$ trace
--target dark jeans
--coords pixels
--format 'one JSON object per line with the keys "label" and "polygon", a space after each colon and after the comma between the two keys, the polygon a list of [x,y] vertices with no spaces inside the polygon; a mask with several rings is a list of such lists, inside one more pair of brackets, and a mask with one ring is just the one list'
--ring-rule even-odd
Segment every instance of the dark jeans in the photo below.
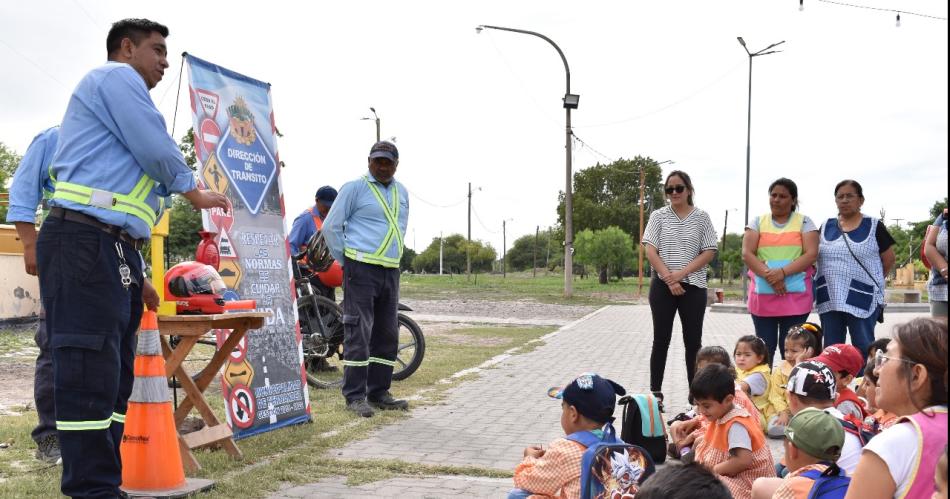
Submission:
{"label": "dark jeans", "polygon": [[679,296],[673,296],[666,283],[659,279],[653,279],[650,286],[649,299],[653,321],[654,338],[650,360],[650,385],[652,391],[661,391],[668,351],[672,335],[674,318],[678,311],[681,322],[688,382],[691,383],[694,375],[696,355],[701,347],[703,324],[707,294],[707,289],[687,284],[682,284],[686,294]]}
{"label": "dark jeans", "polygon": [[[86,498],[113,498],[120,496],[121,460],[119,450],[125,424],[116,421],[115,414],[124,415],[132,387],[135,335],[143,310],[141,286],[142,272],[140,255],[134,248],[95,227],[50,216],[46,219],[38,236],[37,256],[41,295],[47,318],[46,323],[52,352],[55,411],[63,465],[61,492],[66,496]],[[121,247],[135,283],[127,289],[121,285],[117,244]]]}
{"label": "dark jeans", "polygon": [[[874,331],[879,311],[875,310],[869,317],[863,319],[846,312],[833,311],[820,314],[820,319],[824,337],[823,346],[846,343],[848,331],[851,336],[851,344],[857,348],[866,362],[867,351],[869,346],[875,340]],[[857,376],[862,376],[863,368]]]}
{"label": "dark jeans", "polygon": [[342,392],[347,402],[367,398],[373,399],[381,396],[390,389],[398,346],[398,326],[397,311],[399,291],[399,270],[360,262],[346,258],[344,266],[344,283],[345,297],[343,304],[344,343],[343,347],[344,378]]}
{"label": "dark jeans", "polygon": [[793,326],[806,322],[808,318],[809,314],[807,313],[802,315],[775,317],[768,317],[752,315],[752,319],[754,326],[756,336],[760,338],[765,342],[767,349],[769,366],[773,366],[774,354],[776,347],[777,347],[782,359],[785,359],[784,354],[784,343],[789,329]]}
{"label": "dark jeans", "polygon": [[30,435],[37,444],[51,435],[56,435],[56,423],[54,403],[53,370],[52,354],[47,330],[45,309],[41,305],[37,328],[34,338],[36,344],[39,349],[39,353],[35,364],[34,387],[34,399],[38,417],[38,423]]}

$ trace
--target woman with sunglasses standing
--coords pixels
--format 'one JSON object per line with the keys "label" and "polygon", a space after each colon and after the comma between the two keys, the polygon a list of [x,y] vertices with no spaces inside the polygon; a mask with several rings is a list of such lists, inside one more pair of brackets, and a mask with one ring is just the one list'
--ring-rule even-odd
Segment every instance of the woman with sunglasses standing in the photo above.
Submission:
{"label": "woman with sunglasses standing", "polygon": [[875,323],[883,319],[885,277],[895,264],[894,240],[880,220],[862,214],[861,209],[864,202],[863,189],[856,180],[843,180],[836,185],[834,193],[839,216],[826,220],[820,231],[816,278],[814,283],[816,306],[824,333],[824,346],[846,342],[848,331],[851,336],[851,342],[864,356],[873,340]]}
{"label": "woman with sunglasses standing", "polygon": [[742,244],[742,258],[749,270],[750,284],[748,296],[748,308],[751,314],[756,335],[764,341],[768,352],[768,366],[773,366],[774,352],[777,346],[783,359],[786,334],[791,327],[806,322],[812,309],[813,295],[812,284],[813,266],[818,254],[818,228],[809,217],[802,215],[798,210],[798,192],[796,183],[786,178],[779,178],[768,187],[770,211],[757,217],[746,226]]}
{"label": "woman with sunglasses standing", "polygon": [[899,415],[898,422],[871,439],[864,448],[848,489],[846,499],[929,498],[934,491],[934,477],[936,465],[948,442],[947,400],[948,331],[946,322],[927,318],[919,318],[896,327],[893,339],[885,351],[876,352],[874,365],[878,378],[876,402],[884,410]]}
{"label": "woman with sunglasses standing", "polygon": [[709,215],[693,205],[694,190],[689,175],[677,170],[669,174],[665,183],[665,191],[670,204],[651,213],[642,241],[653,272],[649,293],[649,300],[653,321],[654,338],[650,360],[650,375],[651,391],[662,402],[662,384],[675,314],[679,312],[682,328],[688,382],[692,382],[696,357],[700,348],[707,295],[707,266],[717,250],[717,237]]}

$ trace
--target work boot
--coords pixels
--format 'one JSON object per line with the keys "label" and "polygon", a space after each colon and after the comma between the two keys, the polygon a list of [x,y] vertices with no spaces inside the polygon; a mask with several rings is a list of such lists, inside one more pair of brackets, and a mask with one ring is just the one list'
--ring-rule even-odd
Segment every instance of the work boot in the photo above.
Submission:
{"label": "work boot", "polygon": [[357,415],[368,418],[374,416],[374,411],[367,402],[366,399],[358,399],[346,403],[346,409],[357,414]]}
{"label": "work boot", "polygon": [[55,433],[43,437],[37,444],[38,447],[35,453],[35,458],[41,461],[51,464],[61,464],[62,461],[58,438]]}
{"label": "work boot", "polygon": [[369,399],[369,404],[378,409],[383,410],[408,410],[409,406],[408,402],[404,400],[395,399],[390,392],[386,391],[382,395]]}

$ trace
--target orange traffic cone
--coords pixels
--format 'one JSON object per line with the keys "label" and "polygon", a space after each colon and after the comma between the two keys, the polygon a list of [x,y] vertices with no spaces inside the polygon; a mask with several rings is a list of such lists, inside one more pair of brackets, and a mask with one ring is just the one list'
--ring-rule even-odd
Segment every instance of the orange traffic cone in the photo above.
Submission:
{"label": "orange traffic cone", "polygon": [[132,393],[129,399],[124,432],[120,448],[122,464],[122,488],[128,492],[157,491],[179,488],[185,484],[185,480],[165,371],[165,363],[162,355],[156,313],[146,310],[142,316],[133,371],[135,376]]}

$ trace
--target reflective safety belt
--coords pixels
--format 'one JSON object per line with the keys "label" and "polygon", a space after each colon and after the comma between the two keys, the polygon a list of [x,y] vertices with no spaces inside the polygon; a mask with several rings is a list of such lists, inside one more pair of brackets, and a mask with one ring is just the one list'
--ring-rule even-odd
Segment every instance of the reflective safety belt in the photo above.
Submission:
{"label": "reflective safety belt", "polygon": [[157,221],[158,215],[164,210],[164,198],[158,195],[158,211],[154,210],[147,204],[146,200],[155,184],[153,180],[144,174],[128,194],[119,194],[79,184],[62,181],[55,181],[55,191],[52,195],[52,199],[60,199],[128,214],[136,217],[144,221],[148,227],[154,226]]}
{"label": "reflective safety belt", "polygon": [[[398,221],[400,202],[398,184],[393,185],[391,196],[391,202],[387,204],[382,194],[376,186],[364,174],[363,179],[375,196],[387,219],[389,225],[389,229],[382,242],[375,252],[371,254],[345,247],[344,254],[349,258],[358,261],[390,268],[398,268],[404,249],[403,236],[399,229]],[[398,254],[396,258],[384,256],[391,245],[395,236],[398,247]]]}
{"label": "reflective safety belt", "polygon": [[126,415],[113,412],[111,420],[114,422],[125,424]]}

